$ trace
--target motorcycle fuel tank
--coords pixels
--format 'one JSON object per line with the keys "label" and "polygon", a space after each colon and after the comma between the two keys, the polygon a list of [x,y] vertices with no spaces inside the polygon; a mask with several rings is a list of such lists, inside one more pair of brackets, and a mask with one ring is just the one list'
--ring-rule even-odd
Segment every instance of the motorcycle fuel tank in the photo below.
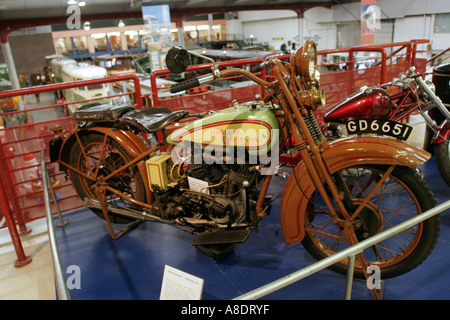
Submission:
{"label": "motorcycle fuel tank", "polygon": [[273,104],[266,104],[259,102],[250,102],[242,104],[235,103],[233,107],[221,110],[194,121],[182,128],[176,130],[167,137],[167,141],[172,144],[178,144],[184,142],[195,143],[202,146],[202,148],[210,148],[226,150],[229,147],[244,147],[248,150],[249,154],[258,155],[266,153],[271,150],[274,144],[278,144],[278,133],[279,125],[277,120],[271,109]]}
{"label": "motorcycle fuel tank", "polygon": [[325,114],[324,119],[325,122],[339,122],[356,119],[381,118],[388,118],[392,109],[392,103],[388,93],[383,89],[376,87],[367,87],[361,89],[358,93],[353,94],[343,101],[338,104],[331,110]]}

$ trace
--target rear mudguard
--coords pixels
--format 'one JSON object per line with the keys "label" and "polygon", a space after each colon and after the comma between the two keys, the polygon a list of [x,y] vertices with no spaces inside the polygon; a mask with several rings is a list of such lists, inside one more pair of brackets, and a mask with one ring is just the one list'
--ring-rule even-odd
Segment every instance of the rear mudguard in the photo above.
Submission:
{"label": "rear mudguard", "polygon": [[446,140],[450,137],[450,122],[447,120],[446,120],[440,125],[439,129],[434,135],[431,141],[431,144],[439,144],[445,141]]}
{"label": "rear mudguard", "polygon": [[[326,165],[331,174],[350,166],[355,165],[374,164],[397,165],[412,167],[416,167],[427,161],[431,156],[429,153],[399,140],[386,137],[381,138],[372,136],[353,136],[335,140],[326,144],[323,149],[322,155]],[[308,173],[303,161],[296,166],[286,182],[281,198],[280,209],[281,222],[285,241],[289,243],[294,243],[302,241],[305,234],[304,223],[306,208],[308,204],[308,200],[315,190],[315,187]]]}
{"label": "rear mudguard", "polygon": [[78,143],[76,135],[78,134],[80,136],[91,134],[96,132],[101,133],[107,136],[121,144],[128,152],[128,153],[134,157],[136,157],[148,150],[148,148],[142,139],[130,131],[118,130],[108,127],[99,127],[95,127],[87,128],[76,128],[70,132],[63,142],[60,150],[59,157],[60,162],[65,165],[69,164],[70,151],[74,144]]}
{"label": "rear mudguard", "polygon": [[[149,150],[149,149],[142,139],[132,132],[123,130],[116,130],[112,128],[93,126],[95,127],[80,128],[76,128],[70,132],[63,142],[59,154],[59,161],[63,168],[70,169],[70,152],[73,146],[78,143],[78,137],[95,133],[101,133],[120,143],[133,158],[137,157]],[[147,200],[150,204],[154,199],[153,194],[148,185],[147,172],[146,166],[142,160],[137,165],[144,182],[146,188]]]}

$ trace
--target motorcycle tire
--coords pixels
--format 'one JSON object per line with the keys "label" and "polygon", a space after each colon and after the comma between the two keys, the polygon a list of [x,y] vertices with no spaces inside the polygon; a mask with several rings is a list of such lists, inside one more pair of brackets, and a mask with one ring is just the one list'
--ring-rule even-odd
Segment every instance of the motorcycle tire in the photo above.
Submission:
{"label": "motorcycle tire", "polygon": [[435,153],[434,151],[436,163],[439,172],[441,176],[449,187],[450,185],[450,142],[448,139],[443,142],[435,145],[434,147]]}
{"label": "motorcycle tire", "polygon": [[[83,146],[83,148],[76,142],[70,152],[69,159],[69,164],[80,171],[88,175],[94,174],[94,169],[90,172],[89,168],[98,168],[98,175],[106,176],[134,158],[127,152],[125,148],[116,141],[110,138],[106,139],[105,147],[103,152],[101,152],[105,135],[97,133],[88,133],[90,134],[80,136],[80,141]],[[108,185],[116,189],[138,201],[145,202],[146,196],[145,187],[142,176],[136,166],[132,166],[106,181]],[[73,170],[70,173],[70,177],[77,192],[83,200],[85,198],[98,199],[93,189],[95,182],[85,178]],[[132,207],[133,205],[124,199],[110,192],[106,192],[106,196],[108,204],[122,207]],[[109,218],[112,223],[121,224],[131,223],[137,219],[110,213]],[[95,214],[104,219],[103,213],[101,209],[91,209]],[[100,166],[97,165],[100,157],[102,155]],[[88,162],[85,161],[88,157]]]}
{"label": "motorcycle tire", "polygon": [[[397,166],[361,212],[358,220],[366,227],[355,230],[358,241],[362,241],[432,208],[436,205],[436,201],[426,181],[414,170],[410,168]],[[438,239],[440,228],[440,218],[438,214],[418,224],[364,250],[362,254],[369,265],[374,265],[380,268],[381,279],[392,278],[406,273],[414,269],[424,261],[432,251]],[[350,246],[345,240],[342,228],[334,223],[319,195],[316,191],[310,198],[308,207],[305,217],[305,226],[306,234],[302,244],[311,255],[318,260],[325,258]],[[350,194],[351,201],[356,208],[364,198],[364,194],[368,194],[389,167],[379,165],[369,165],[348,168],[338,172]],[[346,275],[348,259],[343,260],[329,267],[335,271]],[[365,274],[357,256],[354,276],[361,279],[365,279]]]}

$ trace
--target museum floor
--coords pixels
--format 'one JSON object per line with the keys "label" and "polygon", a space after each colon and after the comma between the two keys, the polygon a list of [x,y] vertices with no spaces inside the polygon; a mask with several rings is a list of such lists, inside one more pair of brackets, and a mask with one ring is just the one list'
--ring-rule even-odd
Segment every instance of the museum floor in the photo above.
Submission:
{"label": "museum floor", "polygon": [[[64,227],[55,227],[62,264],[67,278],[72,274],[67,271],[69,266],[78,266],[80,272],[79,287],[69,290],[72,300],[159,300],[163,275],[166,264],[204,280],[202,300],[227,300],[232,299],[316,262],[300,244],[285,244],[279,224],[279,198],[275,201],[271,214],[262,220],[260,230],[251,234],[246,243],[236,245],[234,252],[217,262],[190,245],[194,236],[170,226],[151,222],[144,222],[117,240],[112,239],[104,221],[85,209],[64,213],[63,217],[69,223]],[[0,247],[0,299],[55,299],[55,287],[52,278],[52,266],[46,231],[23,237],[25,253],[34,259],[30,264],[21,268],[14,268],[15,252],[6,244]],[[441,214],[441,233],[435,249],[426,261],[416,269],[402,276],[385,281],[384,300],[450,299],[450,279],[447,271],[450,266],[450,211]],[[311,300],[345,299],[346,277],[329,270],[324,270],[263,298],[277,300]],[[439,203],[450,199],[449,189],[438,174],[434,157],[421,168]],[[365,281],[355,280],[353,285],[352,300],[373,300],[366,286]],[[277,176],[269,192],[280,192],[285,180]],[[43,226],[32,226],[37,230]]]}

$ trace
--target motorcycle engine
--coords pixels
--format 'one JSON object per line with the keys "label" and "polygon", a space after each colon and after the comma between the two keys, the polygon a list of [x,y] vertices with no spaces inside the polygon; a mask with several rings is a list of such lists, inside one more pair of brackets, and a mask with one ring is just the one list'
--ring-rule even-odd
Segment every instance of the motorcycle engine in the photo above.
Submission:
{"label": "motorcycle engine", "polygon": [[[247,196],[248,188],[255,180],[257,172],[254,166],[250,166],[246,164],[189,164],[184,167],[184,176],[176,184],[169,188],[164,189],[156,185],[152,185],[155,194],[160,216],[166,219],[173,219],[185,217],[200,219],[206,219],[221,224],[226,224],[239,223],[245,220],[248,208],[248,201]],[[167,169],[166,173],[171,170]]]}

